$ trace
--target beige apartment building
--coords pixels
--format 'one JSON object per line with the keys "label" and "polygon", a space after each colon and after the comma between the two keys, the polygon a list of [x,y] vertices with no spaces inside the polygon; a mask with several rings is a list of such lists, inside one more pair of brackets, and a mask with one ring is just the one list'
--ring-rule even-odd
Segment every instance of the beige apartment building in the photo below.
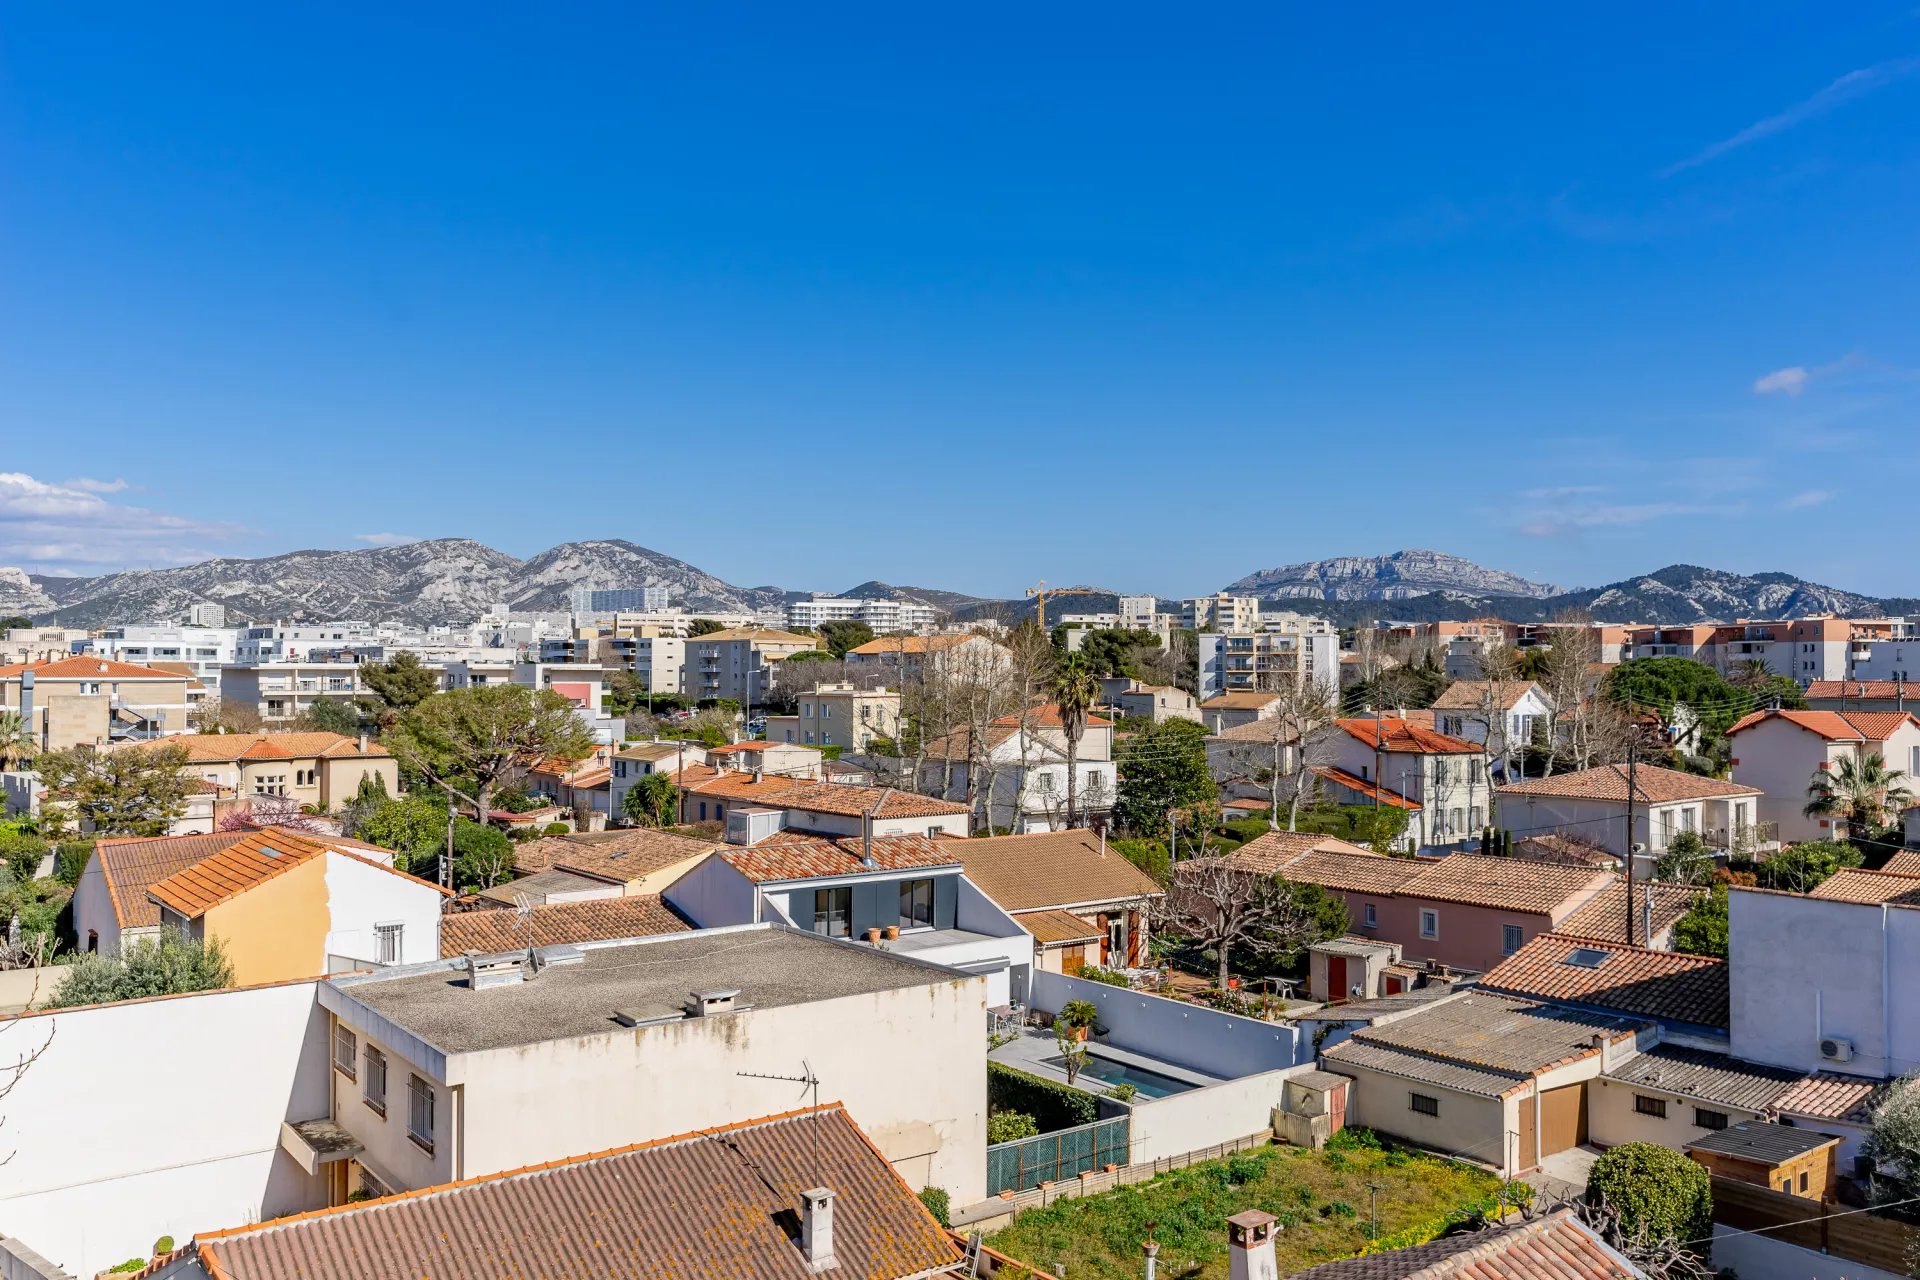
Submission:
{"label": "beige apartment building", "polygon": [[142,740],[183,733],[188,728],[189,678],[181,674],[86,655],[0,667],[0,709],[21,714],[37,749],[48,750]]}
{"label": "beige apartment building", "polygon": [[252,706],[269,723],[292,721],[310,709],[315,701],[323,697],[349,701],[371,693],[360,678],[359,665],[353,662],[287,661],[232,665],[221,668],[220,683],[222,700]]}
{"label": "beige apartment building", "polygon": [[898,740],[900,728],[900,693],[883,688],[863,689],[846,683],[821,686],[798,697],[796,715],[770,718],[767,727],[767,739],[792,744],[823,747],[838,746],[851,753],[864,753],[875,736]]}
{"label": "beige apartment building", "polygon": [[818,647],[815,637],[764,627],[742,627],[713,632],[687,640],[684,661],[684,692],[698,699],[732,699],[745,708],[765,702],[771,690],[777,664],[791,655]]}
{"label": "beige apartment building", "polygon": [[187,773],[239,797],[274,796],[329,811],[352,799],[364,779],[378,779],[392,796],[401,793],[398,762],[380,744],[328,732],[290,732],[253,734],[182,734],[167,738],[166,745],[183,747],[188,753]]}

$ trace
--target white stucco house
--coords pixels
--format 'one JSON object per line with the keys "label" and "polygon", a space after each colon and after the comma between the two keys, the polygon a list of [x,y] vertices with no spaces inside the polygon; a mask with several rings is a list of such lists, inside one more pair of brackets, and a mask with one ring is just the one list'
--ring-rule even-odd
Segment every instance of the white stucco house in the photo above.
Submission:
{"label": "white stucco house", "polygon": [[1533,681],[1455,680],[1434,703],[1435,727],[1441,733],[1486,747],[1494,777],[1502,779],[1517,771],[1518,762],[1527,747],[1550,731],[1554,723],[1554,709],[1544,690]]}
{"label": "white stucco house", "polygon": [[1627,857],[1629,844],[1640,846],[1636,872],[1648,875],[1653,861],[1682,831],[1698,834],[1708,845],[1723,850],[1756,822],[1756,806],[1763,795],[1758,788],[1641,763],[1633,769],[1633,835],[1627,833],[1629,766],[1609,764],[1543,778],[1512,782],[1498,788],[1500,826],[1512,831],[1516,839],[1541,833],[1568,831],[1620,858]]}
{"label": "white stucco house", "polygon": [[1752,713],[1734,724],[1726,733],[1733,752],[1732,774],[1736,781],[1762,790],[1758,817],[1784,841],[1843,839],[1848,835],[1845,819],[1807,816],[1803,811],[1814,776],[1837,769],[1842,761],[1880,754],[1888,769],[1905,772],[1909,790],[1920,788],[1920,719],[1905,711],[1822,711],[1770,710]]}
{"label": "white stucco house", "polygon": [[[920,791],[964,804],[971,794],[975,821],[984,828],[1015,834],[1040,833],[1067,829],[1067,739],[1057,707],[1048,705],[994,719],[977,742],[972,731],[963,727],[927,743],[923,750]],[[1117,773],[1112,757],[1113,723],[1103,717],[1090,715],[1075,754],[1076,802],[1083,819],[1107,813],[1117,793]]]}

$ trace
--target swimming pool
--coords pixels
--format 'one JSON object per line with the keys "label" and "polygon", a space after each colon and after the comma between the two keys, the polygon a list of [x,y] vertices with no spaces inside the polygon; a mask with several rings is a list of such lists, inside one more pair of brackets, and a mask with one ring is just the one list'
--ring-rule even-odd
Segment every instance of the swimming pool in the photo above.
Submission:
{"label": "swimming pool", "polygon": [[[1124,1084],[1133,1086],[1140,1097],[1158,1098],[1200,1087],[1196,1084],[1141,1067],[1090,1054],[1079,1074],[1081,1078],[1097,1082],[1108,1087]],[[1045,1064],[1065,1073],[1065,1059],[1057,1056],[1044,1060]]]}

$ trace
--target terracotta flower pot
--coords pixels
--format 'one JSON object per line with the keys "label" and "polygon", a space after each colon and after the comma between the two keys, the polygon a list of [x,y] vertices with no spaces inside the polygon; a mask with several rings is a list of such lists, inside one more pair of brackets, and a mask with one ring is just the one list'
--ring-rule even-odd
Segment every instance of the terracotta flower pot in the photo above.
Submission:
{"label": "terracotta flower pot", "polygon": [[1075,1041],[1083,1043],[1089,1039],[1090,1028],[1086,1026],[1077,1026],[1072,1028],[1072,1037]]}
{"label": "terracotta flower pot", "polygon": [[881,939],[882,931],[879,927],[872,927],[865,932],[868,943],[877,945]]}
{"label": "terracotta flower pot", "polygon": [[897,940],[900,934],[900,930],[899,926],[886,926],[884,935],[886,939],[890,941]]}

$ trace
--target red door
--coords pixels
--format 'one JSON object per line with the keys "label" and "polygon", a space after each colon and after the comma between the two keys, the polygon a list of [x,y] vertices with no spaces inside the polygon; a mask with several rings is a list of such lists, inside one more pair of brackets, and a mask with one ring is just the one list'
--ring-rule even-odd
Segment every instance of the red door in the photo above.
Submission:
{"label": "red door", "polygon": [[1327,999],[1331,1002],[1342,1002],[1348,998],[1347,970],[1347,957],[1330,955],[1327,958]]}

